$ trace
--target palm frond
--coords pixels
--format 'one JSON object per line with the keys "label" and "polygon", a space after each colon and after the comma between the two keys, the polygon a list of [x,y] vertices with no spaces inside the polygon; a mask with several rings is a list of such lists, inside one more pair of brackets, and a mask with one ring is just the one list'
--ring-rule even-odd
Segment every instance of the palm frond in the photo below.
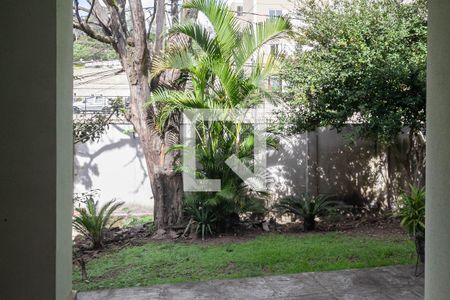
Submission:
{"label": "palm frond", "polygon": [[219,42],[221,47],[225,51],[221,51],[224,55],[231,52],[235,45],[237,39],[238,23],[233,12],[228,7],[225,1],[221,0],[192,0],[184,5],[185,8],[196,9],[205,15],[213,27],[216,37]]}
{"label": "palm frond", "polygon": [[184,46],[180,46],[178,47],[172,47],[165,53],[161,56],[157,57],[154,57],[152,64],[151,73],[152,78],[160,74],[165,71],[174,69],[179,70],[191,70],[196,64],[196,60],[194,56],[190,50]]}
{"label": "palm frond", "polygon": [[258,56],[257,59],[252,67],[250,75],[248,81],[253,85],[262,88],[261,83],[270,76],[276,74],[280,70],[281,64],[281,56],[270,53],[266,57],[262,56]]}
{"label": "palm frond", "polygon": [[213,37],[206,27],[192,21],[174,25],[169,32],[172,34],[183,34],[187,36],[193,40],[208,56],[215,57],[221,57],[221,50],[217,38]]}
{"label": "palm frond", "polygon": [[289,33],[292,28],[290,21],[283,17],[277,17],[275,18],[270,18],[263,22],[259,23],[254,26],[250,24],[243,30],[241,37],[234,50],[234,58],[236,66],[239,69],[243,68],[246,62],[253,56],[255,52],[270,41],[273,40],[283,34]]}
{"label": "palm frond", "polygon": [[184,91],[170,90],[161,88],[154,91],[151,96],[146,103],[145,105],[162,104],[155,122],[156,129],[162,132],[165,127],[168,120],[173,113],[177,111],[181,111],[189,109],[199,109],[206,108],[205,103],[188,91]]}
{"label": "palm frond", "polygon": [[94,249],[95,248],[101,247],[105,230],[113,225],[122,218],[117,218],[112,222],[112,214],[124,204],[124,202],[120,202],[116,203],[114,199],[106,203],[98,210],[98,202],[91,198],[86,201],[86,208],[76,208],[77,215],[74,217],[72,222],[74,229],[87,238],[92,241]]}

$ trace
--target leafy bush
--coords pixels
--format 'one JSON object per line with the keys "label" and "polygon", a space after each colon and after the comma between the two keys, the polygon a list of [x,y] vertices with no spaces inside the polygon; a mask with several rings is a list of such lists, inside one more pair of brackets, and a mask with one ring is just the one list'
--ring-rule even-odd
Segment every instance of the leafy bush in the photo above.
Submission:
{"label": "leafy bush", "polygon": [[111,200],[98,209],[98,201],[96,201],[91,197],[86,202],[86,207],[80,208],[75,208],[75,210],[78,214],[73,218],[73,227],[81,234],[92,242],[94,250],[95,249],[101,248],[104,237],[105,231],[110,228],[124,217],[119,217],[112,220],[112,214],[125,203],[123,202],[115,203],[115,200]]}
{"label": "leafy bush", "polygon": [[410,192],[402,195],[400,199],[398,216],[401,218],[401,224],[412,236],[416,236],[418,234],[424,234],[425,230],[425,189],[410,185]]}
{"label": "leafy bush", "polygon": [[299,197],[292,196],[281,199],[280,202],[274,205],[274,209],[281,214],[292,214],[298,217],[303,220],[304,224],[304,230],[307,231],[314,230],[316,225],[315,218],[321,216],[325,216],[335,212],[336,208],[340,203],[335,201],[331,201],[329,197],[324,195],[313,196],[306,193]]}
{"label": "leafy bush", "polygon": [[282,79],[287,83],[282,92],[292,110],[279,112],[287,118],[294,132],[301,132],[323,126],[330,126],[338,129],[347,126],[349,119],[358,121],[352,124],[355,133],[362,136],[374,136],[381,142],[393,143],[406,126],[413,132],[424,131],[426,111],[426,84],[427,24],[427,6],[424,0],[401,1],[381,0],[338,0],[332,1],[310,0],[300,0],[296,16],[304,21],[300,27],[297,41],[300,46],[294,54],[284,65]]}

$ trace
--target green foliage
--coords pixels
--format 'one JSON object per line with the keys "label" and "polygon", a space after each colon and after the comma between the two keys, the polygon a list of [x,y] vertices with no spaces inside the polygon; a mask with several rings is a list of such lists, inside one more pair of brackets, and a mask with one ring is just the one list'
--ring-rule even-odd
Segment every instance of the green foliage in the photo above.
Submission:
{"label": "green foliage", "polygon": [[291,235],[267,234],[248,241],[242,241],[231,243],[196,244],[165,242],[152,242],[142,246],[128,247],[90,261],[86,266],[90,277],[88,282],[81,280],[79,268],[74,266],[73,277],[74,289],[79,291],[101,289],[147,286],[157,284],[174,283],[275,275],[304,272],[313,272],[407,264],[414,264],[414,245],[408,238],[400,236],[386,237],[382,239],[361,234],[325,233],[313,234]]}
{"label": "green foliage", "polygon": [[76,193],[73,194],[73,203],[74,207],[81,207],[81,205],[85,205],[88,200],[91,199],[95,199],[99,196],[100,192],[100,190],[98,189],[92,189],[86,192]]}
{"label": "green foliage", "polygon": [[283,97],[293,109],[289,114],[281,113],[294,132],[312,130],[319,126],[329,126],[339,129],[346,125],[351,120],[359,136],[375,136],[380,142],[391,143],[405,127],[411,128],[413,132],[424,130],[425,122],[427,12],[425,0],[408,1],[388,0],[338,0],[327,3],[317,0],[301,1],[297,15],[305,20],[297,39],[299,46],[294,56],[284,64],[282,78],[288,85],[284,92]]}
{"label": "green foliage", "polygon": [[190,196],[186,196],[184,202],[184,209],[186,213],[190,216],[193,222],[197,225],[196,231],[197,235],[201,233],[202,240],[204,240],[206,233],[213,234],[211,227],[215,222],[216,218],[211,207],[207,203],[201,196],[201,194],[191,194]]}
{"label": "green foliage", "polygon": [[331,201],[329,197],[324,195],[314,196],[308,194],[304,194],[299,197],[294,197],[292,196],[281,199],[278,203],[274,205],[274,209],[281,214],[292,214],[298,217],[304,221],[304,227],[305,231],[314,230],[315,228],[315,218],[321,216],[325,216],[335,212],[336,208],[339,203],[335,201]]}
{"label": "green foliage", "polygon": [[73,45],[73,58],[74,62],[87,61],[103,61],[114,60],[118,58],[117,54],[111,46],[95,40],[87,36],[82,35],[76,40]]}
{"label": "green foliage", "polygon": [[141,225],[153,222],[153,217],[151,216],[133,216],[131,217],[126,219],[123,226],[126,227],[133,227],[139,225]]}
{"label": "green foliage", "polygon": [[125,227],[132,227],[140,225],[146,225],[148,232],[149,236],[152,236],[156,231],[156,226],[155,224],[152,216],[144,216],[140,217],[132,217],[125,225]]}
{"label": "green foliage", "polygon": [[89,141],[98,141],[101,137],[106,131],[108,129],[112,119],[114,116],[119,117],[125,113],[125,108],[124,103],[122,97],[118,97],[111,101],[106,114],[104,112],[91,115],[74,119],[73,124],[73,144],[81,143],[85,143]]}
{"label": "green foliage", "polygon": [[73,219],[73,227],[81,234],[92,242],[94,249],[101,248],[104,237],[105,231],[110,228],[123,218],[119,217],[112,219],[112,214],[125,203],[123,202],[115,203],[115,199],[105,203],[99,210],[98,205],[98,201],[96,201],[91,197],[86,202],[86,207],[81,207],[75,208],[76,214]]}
{"label": "green foliage", "polygon": [[[233,172],[225,162],[234,153],[247,167],[252,168],[253,164],[253,151],[254,141],[252,132],[252,128],[248,126],[237,129],[238,125],[230,124],[226,124],[219,122],[213,122],[209,123],[203,123],[199,128],[199,140],[205,141],[196,143],[196,152],[197,160],[202,166],[194,172],[193,170],[182,170],[200,179],[209,178],[221,178],[221,191],[217,192],[203,192],[187,194],[185,198],[189,199],[193,198],[215,216],[215,230],[220,232],[231,228],[236,222],[241,214],[259,215],[263,215],[265,211],[265,201],[266,193],[258,192],[254,192],[249,189],[240,177]],[[236,134],[236,130],[240,130],[240,143],[237,142]]]}
{"label": "green foliage", "polygon": [[[174,114],[193,109],[220,109],[225,110],[251,107],[261,102],[265,93],[260,81],[277,71],[278,54],[272,54],[264,58],[258,54],[258,49],[271,40],[289,32],[291,26],[288,20],[281,18],[272,18],[255,26],[250,25],[241,30],[235,15],[223,1],[203,0],[194,0],[184,5],[187,8],[196,9],[207,17],[213,28],[213,33],[200,23],[188,22],[176,25],[171,29],[170,34],[188,36],[192,41],[192,45],[185,43],[184,39],[176,39],[180,42],[160,57],[154,59],[152,69],[153,77],[167,70],[181,70],[187,83],[186,91],[160,89],[153,92],[147,104],[157,106],[160,112],[155,122],[157,128],[163,133]],[[251,126],[241,123],[198,121],[196,128],[196,158],[200,165],[199,170],[181,170],[199,178],[221,179],[222,191],[215,193],[205,193],[193,196],[202,207],[201,214],[199,210],[186,210],[198,213],[198,219],[215,220],[215,228],[220,231],[229,226],[235,218],[244,213],[261,213],[264,208],[264,194],[251,192],[241,179],[231,170],[225,162],[231,155],[236,155],[247,167],[252,168],[254,138]],[[255,65],[250,72],[244,67],[253,56]],[[172,150],[193,151],[178,144]],[[269,143],[275,145],[274,139],[268,136]]]}
{"label": "green foliage", "polygon": [[401,218],[401,225],[413,236],[420,235],[424,235],[425,231],[425,189],[410,185],[410,192],[402,195],[400,199],[398,216]]}

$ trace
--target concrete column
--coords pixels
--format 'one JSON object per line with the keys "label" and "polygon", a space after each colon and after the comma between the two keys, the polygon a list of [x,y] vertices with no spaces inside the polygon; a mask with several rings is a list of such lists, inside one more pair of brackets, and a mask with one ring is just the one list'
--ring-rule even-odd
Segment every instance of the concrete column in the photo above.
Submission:
{"label": "concrete column", "polygon": [[72,24],[71,0],[27,0],[21,1],[3,0],[1,4],[0,21],[0,99],[0,299],[36,299],[40,300],[69,299],[71,292],[71,261],[72,153],[72,123],[71,119],[72,85]]}
{"label": "concrete column", "polygon": [[427,141],[426,192],[426,252],[425,275],[425,300],[445,300],[450,298],[450,17],[450,0],[431,0],[429,4],[428,64],[427,85]]}

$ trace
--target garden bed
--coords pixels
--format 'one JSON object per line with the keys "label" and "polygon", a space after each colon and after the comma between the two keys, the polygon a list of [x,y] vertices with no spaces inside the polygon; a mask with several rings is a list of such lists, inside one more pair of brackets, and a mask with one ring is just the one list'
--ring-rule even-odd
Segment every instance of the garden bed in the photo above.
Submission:
{"label": "garden bed", "polygon": [[400,230],[396,220],[389,219],[382,221],[352,221],[352,227],[343,224],[331,228],[322,223],[316,232],[310,233],[299,232],[297,224],[282,225],[277,229],[273,227],[269,233],[262,230],[247,230],[239,233],[222,235],[202,241],[198,239],[154,240],[148,235],[138,235],[125,241],[107,244],[104,250],[82,254],[86,260],[87,280],[81,280],[80,266],[75,262],[73,277],[74,289],[82,290],[142,286],[163,283],[171,283],[204,280],[293,273],[311,271],[320,271],[404,264],[411,264],[415,262],[414,243]]}

